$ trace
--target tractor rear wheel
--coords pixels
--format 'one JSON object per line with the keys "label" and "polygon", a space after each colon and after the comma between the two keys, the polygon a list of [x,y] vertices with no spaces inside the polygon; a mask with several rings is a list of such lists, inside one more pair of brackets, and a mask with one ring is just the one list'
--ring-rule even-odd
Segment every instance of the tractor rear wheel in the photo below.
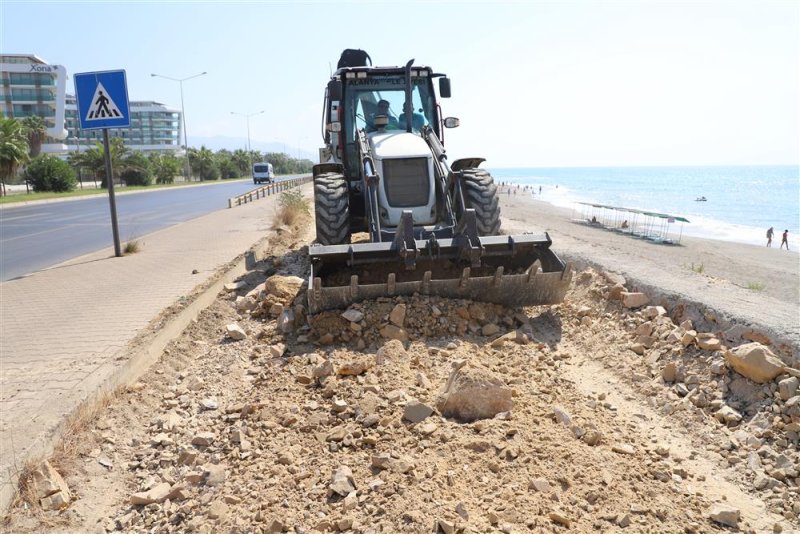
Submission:
{"label": "tractor rear wheel", "polygon": [[473,168],[460,171],[463,195],[466,207],[475,209],[477,222],[477,227],[479,235],[483,236],[498,235],[501,223],[500,216],[499,199],[496,186],[491,175],[482,169]]}
{"label": "tractor rear wheel", "polygon": [[336,173],[324,173],[314,177],[314,193],[316,228],[317,242],[322,245],[333,245],[350,243],[351,236],[349,214],[349,202],[348,187],[343,175]]}

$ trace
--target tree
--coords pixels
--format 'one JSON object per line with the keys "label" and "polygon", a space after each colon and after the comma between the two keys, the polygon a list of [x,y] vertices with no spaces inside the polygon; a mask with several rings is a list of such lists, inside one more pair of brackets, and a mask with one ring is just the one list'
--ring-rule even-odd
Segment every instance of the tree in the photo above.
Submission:
{"label": "tree", "polygon": [[28,140],[30,157],[34,158],[40,154],[42,145],[46,137],[47,133],[46,125],[43,118],[39,116],[28,116],[21,121],[23,129]]}
{"label": "tree", "polygon": [[171,153],[165,153],[163,154],[151,154],[150,158],[151,166],[155,175],[157,183],[162,184],[173,183],[175,176],[179,173],[182,166],[181,160]]}
{"label": "tree", "polygon": [[233,152],[232,157],[232,161],[236,168],[239,176],[249,176],[251,173],[251,165],[247,150],[238,149]]}
{"label": "tree", "polygon": [[0,117],[0,195],[6,195],[5,184],[7,180],[14,176],[19,166],[29,162],[29,147],[27,137],[20,122],[15,119],[11,118]]}
{"label": "tree", "polygon": [[202,180],[215,180],[219,178],[219,171],[216,166],[214,159],[214,153],[203,145],[200,149],[189,149],[189,159],[192,171],[198,174]]}
{"label": "tree", "polygon": [[133,151],[125,157],[123,162],[124,168],[120,174],[126,185],[130,185],[147,186],[152,184],[153,180],[153,175],[149,159],[144,153],[137,151]]}
{"label": "tree", "polygon": [[[98,142],[96,146],[76,155],[72,160],[76,166],[93,171],[97,176],[101,178],[101,187],[107,188],[105,165],[105,157],[103,144]],[[122,172],[127,168],[125,164],[125,158],[128,154],[128,150],[124,145],[123,139],[114,137],[110,141],[109,149],[112,166],[112,171],[115,180],[118,180]]]}
{"label": "tree", "polygon": [[31,185],[35,192],[51,191],[54,192],[63,192],[72,191],[76,185],[76,174],[70,164],[54,156],[45,154],[35,157],[26,168],[24,173],[24,177]]}
{"label": "tree", "polygon": [[238,169],[233,161],[231,152],[223,149],[218,151],[215,156],[215,161],[216,165],[219,170],[222,179],[226,179],[237,178],[240,174]]}

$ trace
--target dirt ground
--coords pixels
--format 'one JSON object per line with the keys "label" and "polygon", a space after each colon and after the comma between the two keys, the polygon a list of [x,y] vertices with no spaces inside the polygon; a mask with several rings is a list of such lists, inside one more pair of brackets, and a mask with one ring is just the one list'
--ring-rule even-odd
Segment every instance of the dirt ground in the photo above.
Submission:
{"label": "dirt ground", "polygon": [[[306,249],[289,246],[312,239],[308,224],[303,231],[279,233],[272,242],[272,255],[241,279],[242,286],[221,295],[141,379],[100,407],[73,442],[75,449],[57,463],[73,495],[69,506],[58,512],[43,512],[34,504],[19,501],[2,526],[8,532],[441,532],[783,532],[800,530],[800,397],[783,395],[789,371],[762,385],[745,378],[725,364],[724,351],[755,339],[767,344],[786,365],[796,365],[798,355],[790,339],[775,343],[773,326],[736,322],[737,314],[728,313],[719,321],[701,294],[685,299],[657,280],[630,280],[595,265],[579,267],[563,305],[516,308],[421,296],[385,298],[353,305],[347,310],[306,316],[291,276],[307,277]],[[627,308],[619,292],[653,285],[649,304]],[[578,258],[578,236],[564,234],[565,250]],[[508,204],[506,228],[513,228],[518,211]],[[553,235],[563,223],[549,218]],[[686,268],[672,261],[678,274]]]}

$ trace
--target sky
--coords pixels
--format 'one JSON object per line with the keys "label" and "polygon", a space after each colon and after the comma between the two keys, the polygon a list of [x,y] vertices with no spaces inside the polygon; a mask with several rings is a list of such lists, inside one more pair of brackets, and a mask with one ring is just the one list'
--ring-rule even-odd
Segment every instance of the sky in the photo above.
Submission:
{"label": "sky", "polygon": [[324,88],[343,48],[366,49],[376,65],[425,64],[451,77],[452,98],[441,100],[443,114],[460,118],[460,128],[445,131],[449,159],[480,156],[492,167],[798,164],[800,151],[800,1],[630,1],[488,2],[454,1],[246,2],[156,1],[125,2],[0,0],[0,53],[34,53],[49,63],[65,65],[72,90],[72,73],[125,69],[130,100],[153,100],[181,109],[179,83],[150,76],[151,72],[178,79],[208,72],[183,84],[189,146],[211,138],[226,138],[230,149],[245,147],[248,120],[238,114],[262,113],[249,118],[251,143],[274,142],[315,154],[321,143],[321,117]]}

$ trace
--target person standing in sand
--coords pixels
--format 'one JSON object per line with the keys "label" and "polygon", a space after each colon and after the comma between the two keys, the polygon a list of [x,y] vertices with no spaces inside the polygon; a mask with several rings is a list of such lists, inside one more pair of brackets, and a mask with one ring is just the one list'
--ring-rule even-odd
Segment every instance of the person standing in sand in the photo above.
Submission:
{"label": "person standing in sand", "polygon": [[785,243],[787,251],[789,250],[788,241],[788,229],[785,229],[784,233],[782,235],[782,240],[780,248],[782,249]]}
{"label": "person standing in sand", "polygon": [[770,227],[767,231],[766,236],[768,241],[767,242],[767,247],[771,247],[772,240],[774,233],[774,227]]}

